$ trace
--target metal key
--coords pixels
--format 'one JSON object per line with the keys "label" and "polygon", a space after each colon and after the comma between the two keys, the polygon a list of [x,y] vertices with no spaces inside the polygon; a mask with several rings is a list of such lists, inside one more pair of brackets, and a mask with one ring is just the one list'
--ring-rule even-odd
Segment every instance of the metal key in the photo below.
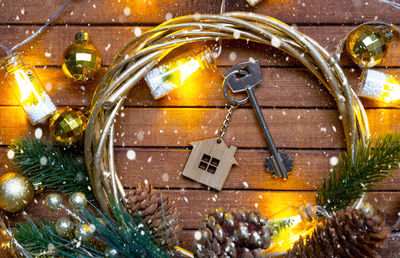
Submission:
{"label": "metal key", "polygon": [[[240,63],[234,66],[231,70],[224,74],[225,79],[223,89],[225,97],[234,105],[243,104],[250,100],[257,119],[263,131],[265,140],[266,140],[268,147],[272,154],[267,160],[266,165],[267,170],[271,171],[274,176],[281,177],[287,179],[287,173],[292,171],[293,159],[289,158],[286,153],[282,152],[278,153],[277,149],[261,111],[254,92],[257,85],[262,82],[262,75],[259,62],[257,60]],[[241,100],[232,99],[228,94],[225,86],[228,85],[230,90],[234,93],[247,92],[247,97]]]}

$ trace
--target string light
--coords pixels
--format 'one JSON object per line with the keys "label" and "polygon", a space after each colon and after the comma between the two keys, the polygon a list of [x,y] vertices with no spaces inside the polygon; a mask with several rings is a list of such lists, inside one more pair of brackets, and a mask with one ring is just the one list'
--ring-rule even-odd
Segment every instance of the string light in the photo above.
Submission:
{"label": "string light", "polygon": [[30,121],[34,124],[38,123],[53,114],[56,110],[55,106],[48,95],[45,91],[33,68],[29,65],[25,63],[16,55],[12,55],[5,58],[2,63],[2,67],[6,72],[5,78],[17,99],[29,117]]}
{"label": "string light", "polygon": [[0,43],[0,48],[6,52],[7,56],[1,60],[0,68],[6,71],[5,79],[12,88],[17,99],[27,114],[32,124],[39,123],[48,117],[56,111],[56,108],[48,95],[45,91],[37,75],[32,67],[22,61],[18,54],[14,54],[17,49],[31,41],[44,31],[44,29],[58,17],[67,7],[70,4],[71,0],[67,0],[59,10],[52,16],[51,16],[43,26],[33,34],[10,49]]}
{"label": "string light", "polygon": [[317,225],[321,224],[320,223],[317,216],[315,212],[316,207],[311,207],[310,205],[306,208],[299,209],[296,207],[290,206],[270,217],[271,220],[268,222],[272,225],[278,225],[279,231],[274,233],[271,245],[265,252],[267,256],[284,255],[288,250],[292,248],[295,242],[299,240],[300,236],[304,238],[312,234]]}
{"label": "string light", "polygon": [[145,79],[151,90],[152,95],[156,100],[168,94],[170,91],[183,85],[188,78],[199,69],[208,69],[215,66],[215,59],[217,58],[218,54],[207,48],[199,53],[194,52],[184,55],[180,56],[168,63],[157,67],[152,70],[146,75]]}
{"label": "string light", "polygon": [[400,100],[400,82],[393,76],[389,74],[375,70],[368,69],[363,71],[361,78],[360,83],[357,94],[362,97],[368,98],[387,103],[392,103]]}

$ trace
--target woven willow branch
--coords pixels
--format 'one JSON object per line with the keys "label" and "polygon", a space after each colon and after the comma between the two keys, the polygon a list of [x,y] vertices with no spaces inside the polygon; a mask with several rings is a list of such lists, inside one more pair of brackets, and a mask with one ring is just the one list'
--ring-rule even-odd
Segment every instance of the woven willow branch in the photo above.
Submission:
{"label": "woven willow branch", "polygon": [[284,23],[273,18],[251,13],[238,12],[215,15],[197,15],[180,17],[166,22],[134,39],[119,51],[113,61],[108,72],[103,78],[99,84],[92,100],[91,113],[85,136],[85,158],[94,192],[103,210],[108,211],[109,198],[117,199],[126,195],[115,170],[113,154],[113,124],[127,94],[151,69],[173,49],[189,43],[209,41],[217,41],[223,39],[232,39],[239,33],[240,39],[253,41],[261,44],[270,45],[272,39],[277,40],[281,43],[279,48],[300,61],[322,82],[336,101],[343,125],[347,147],[347,151],[356,151],[357,141],[360,140],[364,142],[368,137],[368,124],[364,109],[360,101],[351,88],[335,56],[331,56],[325,49],[312,39]]}

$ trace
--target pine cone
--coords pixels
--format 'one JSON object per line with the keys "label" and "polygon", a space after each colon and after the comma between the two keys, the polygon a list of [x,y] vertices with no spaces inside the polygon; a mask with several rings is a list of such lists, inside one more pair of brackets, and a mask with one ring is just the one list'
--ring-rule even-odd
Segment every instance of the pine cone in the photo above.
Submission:
{"label": "pine cone", "polygon": [[390,227],[386,226],[382,214],[366,214],[356,209],[349,207],[336,212],[321,225],[317,226],[312,235],[306,237],[305,242],[302,237],[297,241],[289,252],[287,257],[375,257],[377,254],[377,249],[386,239],[390,234]]}
{"label": "pine cone", "polygon": [[175,203],[169,200],[168,197],[163,196],[159,191],[153,189],[151,185],[143,185],[139,183],[136,190],[127,191],[127,207],[129,212],[134,216],[137,214],[142,218],[153,235],[157,240],[161,246],[169,248],[179,244],[179,235],[182,230],[182,224],[175,206]]}
{"label": "pine cone", "polygon": [[267,218],[261,218],[259,211],[232,210],[225,212],[219,208],[207,215],[203,220],[199,229],[200,237],[194,241],[194,253],[196,257],[260,257],[261,251],[269,247],[272,233],[267,226]]}

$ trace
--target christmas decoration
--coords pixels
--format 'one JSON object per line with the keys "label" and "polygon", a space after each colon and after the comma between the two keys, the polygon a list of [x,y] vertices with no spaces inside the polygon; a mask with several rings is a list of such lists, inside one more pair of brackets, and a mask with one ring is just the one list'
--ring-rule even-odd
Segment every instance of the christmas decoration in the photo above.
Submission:
{"label": "christmas decoration", "polygon": [[62,237],[66,237],[70,236],[71,232],[72,232],[73,226],[72,222],[68,219],[63,217],[63,218],[58,219],[55,225],[55,229],[58,235]]}
{"label": "christmas decoration", "polygon": [[77,192],[73,194],[72,194],[69,199],[69,202],[71,206],[74,210],[78,210],[81,209],[86,206],[87,202],[86,196],[82,193],[81,192]]}
{"label": "christmas decoration", "polygon": [[182,225],[180,221],[179,216],[174,203],[164,196],[158,191],[153,189],[151,185],[143,185],[139,183],[136,190],[131,190],[127,192],[126,203],[129,212],[134,216],[139,215],[157,240],[160,245],[166,247],[172,248],[171,247],[179,244],[179,235],[182,230]]}
{"label": "christmas decoration", "polygon": [[182,175],[189,178],[206,185],[219,191],[222,190],[232,165],[237,165],[238,163],[234,157],[237,148],[232,145],[228,147],[225,142],[218,137],[208,139],[191,143],[190,143],[193,147],[189,157],[184,168]]}
{"label": "christmas decoration", "polygon": [[1,69],[4,69],[6,73],[5,78],[7,82],[12,89],[17,99],[27,114],[32,124],[37,124],[53,114],[56,110],[55,106],[48,95],[43,88],[43,87],[33,68],[29,65],[23,62],[19,56],[13,55],[7,57],[1,61]]}
{"label": "christmas decoration", "polygon": [[[276,177],[282,177],[286,180],[288,176],[287,174],[292,171],[293,161],[286,153],[282,152],[278,153],[277,149],[262,113],[261,109],[255,96],[255,87],[262,82],[262,72],[258,60],[254,60],[252,61],[239,63],[229,70],[224,76],[225,78],[223,86],[223,91],[225,96],[230,103],[235,105],[240,104],[245,104],[250,100],[255,114],[260,126],[263,131],[263,135],[269,149],[272,154],[268,159],[267,157],[266,168]],[[230,97],[227,93],[227,85],[232,92],[235,93],[247,92],[247,98],[238,101]]]}
{"label": "christmas decoration", "polygon": [[53,115],[51,119],[49,124],[50,132],[53,135],[57,142],[63,145],[70,146],[75,144],[82,139],[86,128],[87,119],[81,110],[74,108],[61,108]]}
{"label": "christmas decoration", "polygon": [[369,69],[365,69],[361,75],[359,87],[357,92],[358,96],[376,100],[387,103],[391,103],[396,104],[400,99],[400,82],[393,76],[389,74],[380,71]]}
{"label": "christmas decoration", "polygon": [[9,172],[0,177],[0,208],[9,212],[17,212],[22,210],[28,206],[32,201],[34,197],[34,188],[32,184],[27,177],[13,172]]}
{"label": "christmas decoration", "polygon": [[346,40],[346,49],[349,54],[352,58],[354,62],[362,68],[367,67],[372,67],[378,64],[382,61],[386,54],[389,42],[391,41],[393,35],[392,34],[391,27],[381,26],[377,26],[365,24],[358,27],[349,34]]}
{"label": "christmas decoration", "polygon": [[258,210],[253,211],[233,210],[225,211],[219,208],[209,213],[202,222],[199,231],[195,232],[200,236],[195,240],[194,247],[194,253],[196,257],[259,257],[262,251],[270,246],[272,232],[268,226],[267,218],[262,218]]}
{"label": "christmas decoration", "polygon": [[14,232],[14,239],[24,247],[29,252],[31,256],[39,257],[44,256],[83,257],[110,257],[110,254],[117,254],[117,257],[156,257],[154,258],[168,257],[166,252],[156,244],[154,238],[148,231],[141,218],[137,216],[133,217],[127,211],[123,209],[122,204],[118,202],[109,207],[113,217],[103,213],[93,206],[90,211],[84,208],[76,211],[73,215],[78,221],[82,221],[71,229],[74,233],[75,237],[71,239],[69,224],[65,218],[61,222],[63,229],[60,235],[60,228],[48,221],[37,220],[33,221],[29,219],[27,223],[19,223],[16,227],[11,230]]}
{"label": "christmas decoration", "polygon": [[59,194],[55,193],[52,193],[47,195],[45,201],[45,205],[49,210],[54,211],[58,210],[61,208],[62,204],[62,198]]}
{"label": "christmas decoration", "polygon": [[247,2],[249,5],[254,7],[255,6],[263,0],[247,0]]}
{"label": "christmas decoration", "polygon": [[95,76],[95,75],[99,70],[102,64],[102,58],[100,53],[96,47],[92,43],[89,33],[83,31],[79,31],[75,36],[75,42],[65,50],[64,57],[62,69],[66,77],[78,81],[87,81]]}
{"label": "christmas decoration", "polygon": [[154,99],[158,99],[164,96],[174,89],[184,85],[185,81],[195,72],[199,69],[207,69],[215,67],[215,60],[218,55],[207,48],[200,52],[195,52],[188,54],[180,56],[166,64],[160,66],[150,71],[145,77],[145,79],[149,86]]}
{"label": "christmas decoration", "polygon": [[318,190],[316,201],[318,205],[329,211],[341,209],[353,204],[356,200],[360,198],[362,194],[369,190],[377,183],[381,181],[388,176],[391,175],[390,170],[400,169],[400,134],[389,133],[383,136],[378,136],[374,139],[368,140],[363,148],[361,141],[359,144],[357,155],[353,156],[352,152],[339,156],[339,161],[333,173],[330,173],[329,177],[324,179],[324,183]]}
{"label": "christmas decoration", "polygon": [[91,102],[91,113],[85,135],[85,158],[94,193],[102,209],[107,212],[111,199],[124,198],[126,194],[115,167],[113,156],[114,134],[114,123],[126,97],[129,91],[155,67],[160,63],[167,54],[178,47],[192,43],[204,44],[204,40],[217,41],[224,39],[240,39],[274,46],[294,57],[304,64],[327,88],[332,95],[336,102],[343,126],[347,146],[347,152],[357,155],[359,139],[364,149],[369,133],[369,129],[364,109],[360,101],[349,85],[346,77],[339,63],[321,46],[307,36],[299,32],[292,27],[273,18],[261,15],[242,12],[217,14],[198,14],[175,18],[168,21],[145,33],[129,42],[116,54],[110,69],[99,84]]}
{"label": "christmas decoration", "polygon": [[87,242],[91,240],[95,232],[96,228],[93,224],[87,225],[89,224],[79,224],[75,229],[74,234],[76,239],[79,241]]}
{"label": "christmas decoration", "polygon": [[94,200],[94,195],[90,188],[90,184],[85,164],[80,160],[77,155],[73,153],[68,149],[67,150],[51,145],[51,143],[45,139],[40,140],[31,138],[27,138],[13,139],[10,148],[14,153],[14,157],[12,161],[16,169],[29,178],[33,182],[40,182],[43,187],[49,189],[56,189],[68,194],[71,194],[75,192],[82,192],[90,201]]}
{"label": "christmas decoration", "polygon": [[365,214],[348,206],[346,209],[340,210],[328,217],[324,223],[315,229],[311,237],[308,235],[304,240],[301,236],[287,255],[290,257],[375,257],[377,254],[376,250],[388,237],[390,233],[390,227],[386,226],[383,217],[379,214]]}
{"label": "christmas decoration", "polygon": [[44,90],[39,79],[31,66],[23,62],[18,54],[14,53],[17,49],[31,41],[44,31],[46,27],[56,19],[69,4],[72,0],[67,0],[61,8],[51,17],[45,23],[40,29],[30,36],[10,49],[5,46],[0,44],[0,47],[7,53],[7,57],[3,58],[0,62],[1,64],[0,69],[4,69],[6,73],[5,79],[12,88],[17,99],[27,114],[31,123],[36,124],[44,120],[57,110],[56,108],[48,95]]}
{"label": "christmas decoration", "polygon": [[318,214],[322,214],[326,216],[326,212],[317,206],[312,207],[308,202],[307,204],[299,208],[299,207],[290,206],[276,213],[269,217],[268,226],[272,230],[273,236],[271,242],[271,246],[265,252],[271,255],[285,254],[288,249],[290,249],[300,236],[304,237],[311,234],[315,227],[320,223]]}

